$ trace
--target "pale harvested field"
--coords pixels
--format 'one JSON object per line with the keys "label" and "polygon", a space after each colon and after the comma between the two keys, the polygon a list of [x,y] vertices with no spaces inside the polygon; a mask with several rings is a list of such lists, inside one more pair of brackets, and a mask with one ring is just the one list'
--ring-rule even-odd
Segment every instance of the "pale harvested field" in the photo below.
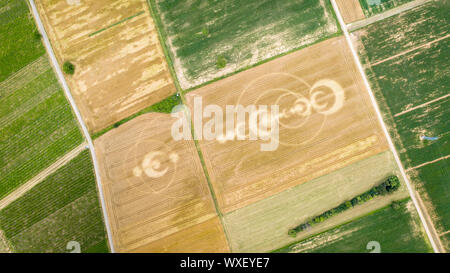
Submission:
{"label": "pale harvested field", "polygon": [[0,253],[10,253],[12,252],[2,231],[0,229]]}
{"label": "pale harvested field", "polygon": [[158,240],[138,249],[134,250],[133,252],[144,253],[222,253],[229,252],[229,250],[224,232],[220,221],[218,217],[212,219],[192,227],[188,228],[162,239]]}
{"label": "pale harvested field", "polygon": [[111,225],[114,245],[117,252],[128,252],[144,247],[150,243],[215,217],[216,213],[199,158],[193,141],[174,141],[170,132],[171,126],[175,119],[166,114],[153,113],[143,115],[100,137],[94,143],[99,162],[107,209]]}
{"label": "pale harvested field", "polygon": [[224,221],[230,240],[230,246],[234,252],[263,252],[272,251],[329,229],[386,206],[394,200],[398,200],[408,197],[408,191],[403,181],[400,190],[391,195],[376,198],[330,218],[322,223],[315,225],[309,230],[298,233],[296,238],[288,237],[288,230],[316,215],[320,214],[366,191],[382,182],[387,177],[394,174],[401,179],[401,175],[391,151],[387,151],[357,162],[326,175],[296,186],[270,197],[225,215]]}
{"label": "pale harvested field", "polygon": [[[344,39],[340,37],[329,40],[262,65],[217,82],[187,94],[186,98],[191,108],[194,96],[202,96],[204,105],[215,104],[220,106],[240,104],[246,106],[251,104],[262,105],[278,105],[283,116],[280,120],[280,145],[275,152],[260,152],[260,145],[266,141],[229,141],[224,143],[204,140],[199,141],[216,194],[220,208],[224,212],[233,211],[297,185],[388,149],[385,139],[374,114],[368,97]],[[318,86],[311,90],[311,86],[323,80],[336,83],[340,88],[329,88]],[[340,95],[344,95],[342,105],[338,103]],[[317,106],[313,107],[315,97]],[[311,112],[305,111],[309,107]],[[321,104],[324,108],[318,109]]]}
{"label": "pale harvested field", "polygon": [[168,69],[155,26],[150,14],[145,0],[80,0],[80,5],[69,5],[67,0],[37,0],[36,3],[60,64],[68,60],[76,65],[75,75],[66,77],[78,106],[89,129],[94,132],[106,127],[135,113],[142,109],[162,100],[176,91]]}
{"label": "pale harvested field", "polygon": [[360,20],[365,18],[365,16],[360,4],[359,0],[336,0],[336,2],[343,17],[345,23],[349,23]]}

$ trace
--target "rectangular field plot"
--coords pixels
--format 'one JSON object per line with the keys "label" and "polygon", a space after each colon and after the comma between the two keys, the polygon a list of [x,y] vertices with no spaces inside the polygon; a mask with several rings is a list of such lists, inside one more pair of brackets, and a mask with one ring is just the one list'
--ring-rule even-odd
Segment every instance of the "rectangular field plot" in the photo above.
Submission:
{"label": "rectangular field plot", "polygon": [[40,38],[37,34],[37,30],[34,24],[33,19],[28,9],[27,1],[23,0],[0,0],[0,7],[0,82],[3,81],[13,73],[19,70],[45,53],[44,47],[42,46]]}
{"label": "rectangular field plot", "polygon": [[389,204],[394,200],[398,200],[408,196],[406,187],[402,186],[399,191],[389,196],[379,197],[337,215],[319,224],[315,225],[309,230],[298,233],[296,239],[288,235],[288,230],[302,223],[312,217],[322,213],[368,190],[382,181],[390,175],[396,175],[400,177],[393,155],[388,151],[354,163],[336,171],[291,188],[280,193],[225,215],[224,222],[229,235],[231,248],[235,252],[265,252],[274,250],[308,237],[349,221],[372,211],[383,207]]}
{"label": "rectangular field plot", "polygon": [[298,0],[283,1],[265,0],[251,1],[229,0],[202,0],[184,1],[162,0],[150,0],[151,6],[164,37],[169,50],[178,79],[182,88],[187,89],[226,75],[248,67],[262,61],[300,47],[308,45],[336,34],[338,30],[332,7],[329,0],[308,1]]}
{"label": "rectangular field plot", "polygon": [[[2,1],[1,4],[10,3],[2,7],[4,12],[0,12],[0,20],[8,22],[6,30],[0,23],[0,34],[2,38],[0,56],[1,60],[7,63],[1,65],[2,72],[0,83],[0,199],[36,175],[82,142],[82,138],[73,114],[53,72],[46,55],[42,55],[44,51],[39,38],[28,42],[19,43],[35,30],[25,1]],[[20,13],[25,20],[13,20],[12,16],[19,16]],[[31,44],[33,45],[33,49],[27,47]]]}
{"label": "rectangular field plot", "polygon": [[[444,232],[449,227],[441,227],[448,217],[448,185],[442,181],[440,168],[433,166],[436,162],[449,157],[450,151],[450,122],[448,118],[450,114],[449,71],[448,66],[450,53],[449,49],[450,33],[449,27],[450,19],[448,15],[450,5],[449,1],[431,1],[421,6],[373,24],[355,33],[360,39],[358,45],[361,58],[365,64],[365,69],[389,130],[404,166],[419,192],[427,207],[427,212],[434,221],[438,233]],[[423,167],[426,173],[421,173]]]}
{"label": "rectangular field plot", "polygon": [[199,252],[208,253],[222,253],[229,252],[229,250],[221,222],[217,216],[207,221],[183,230],[151,243],[144,247],[135,250],[132,252],[141,253],[201,253]]}
{"label": "rectangular field plot", "polygon": [[423,5],[399,14],[369,25],[356,33],[360,38],[361,42],[360,47],[361,53],[364,62],[373,64],[387,59],[400,54],[404,54],[413,49],[420,46],[425,47],[431,42],[435,41],[448,35],[448,26],[450,23],[448,12],[450,5],[449,1],[432,1]]}
{"label": "rectangular field plot", "polygon": [[[408,173],[411,178],[416,182],[418,189],[421,194],[423,200],[426,204],[435,223],[439,233],[444,233],[450,230],[450,203],[447,201],[450,200],[450,187],[449,183],[450,171],[450,159],[447,158],[418,168]],[[440,239],[448,245],[449,245],[448,237],[445,236]]]}
{"label": "rectangular field plot", "polygon": [[[226,111],[226,106],[240,105],[246,107],[253,105],[279,106],[279,136],[275,139],[278,146],[274,151],[261,151],[262,145],[269,142],[264,140],[249,140],[249,129],[245,128],[245,140],[235,140],[243,125],[247,127],[249,118],[247,113],[244,124],[237,124],[235,129],[220,132],[224,138],[210,140],[204,139],[199,141],[208,171],[216,193],[219,206],[223,212],[229,212],[270,196],[286,189],[343,167],[354,162],[388,149],[386,142],[372,109],[365,89],[358,74],[344,38],[334,38],[280,58],[188,93],[185,98],[193,113],[199,108],[194,106],[195,98],[201,98],[203,105],[217,105]],[[231,139],[227,141],[229,134]]]}
{"label": "rectangular field plot", "polygon": [[376,87],[380,89],[386,99],[386,103],[393,115],[401,114],[426,102],[440,99],[449,94],[448,86],[450,86],[450,72],[448,68],[450,61],[450,37],[436,42],[405,55],[390,59],[382,63],[372,64],[371,67],[376,78],[371,80],[377,83]]}
{"label": "rectangular field plot", "polygon": [[[398,117],[394,118],[395,129],[389,130],[398,136],[394,141],[399,151],[404,165],[406,169],[412,168],[430,161],[450,155],[450,118],[450,96],[426,107],[421,108],[407,113]],[[433,141],[420,139],[422,136],[433,137],[439,138]]]}
{"label": "rectangular field plot", "polygon": [[336,1],[345,23],[349,23],[360,20],[365,18],[364,12],[363,11],[359,2],[359,0],[336,0]]}
{"label": "rectangular field plot", "polygon": [[[107,133],[96,140],[95,145],[98,156],[107,209],[110,217],[114,243],[117,252],[139,251],[145,249],[156,249],[164,251],[158,240],[162,239],[170,244],[171,238],[177,238],[176,233],[216,217],[215,209],[195,146],[192,140],[175,141],[171,134],[171,126],[176,119],[167,114],[151,113],[139,117]],[[208,249],[223,249],[224,243],[217,239],[218,245],[202,245]],[[178,251],[183,251],[178,246],[173,247]],[[204,235],[208,236],[208,229]],[[206,226],[211,229],[215,226]]]}
{"label": "rectangular field plot", "polygon": [[359,0],[361,6],[367,18],[368,17],[373,16],[373,15],[385,12],[386,11],[406,3],[413,1],[414,0],[363,0]]}
{"label": "rectangular field plot", "polygon": [[0,228],[12,246],[14,252],[68,252],[67,245],[71,240],[80,243],[81,252],[85,252],[93,246],[106,240],[106,236],[97,191],[92,162],[88,151],[84,151],[66,165],[56,171],[39,184],[32,188],[22,196],[0,211]]}
{"label": "rectangular field plot", "polygon": [[75,66],[75,74],[66,78],[80,110],[87,125],[91,131],[96,132],[137,112],[142,109],[162,100],[176,91],[168,69],[153,21],[150,16],[146,0],[114,0],[106,1],[90,0],[80,1],[80,4],[71,4],[65,0],[37,0],[37,5],[60,64],[70,60]]}
{"label": "rectangular field plot", "polygon": [[395,209],[390,206],[381,209],[370,214],[338,227],[332,229],[300,242],[278,250],[277,252],[304,253],[367,253],[378,250],[382,253],[415,253],[434,252],[427,240],[419,218],[411,201],[403,201],[399,208]]}

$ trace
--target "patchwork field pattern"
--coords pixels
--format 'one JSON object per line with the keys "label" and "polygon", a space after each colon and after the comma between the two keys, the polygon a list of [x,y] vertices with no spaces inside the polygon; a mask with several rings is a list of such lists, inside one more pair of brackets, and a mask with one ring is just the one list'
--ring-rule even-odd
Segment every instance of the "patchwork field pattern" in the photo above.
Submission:
{"label": "patchwork field pattern", "polygon": [[214,186],[220,208],[224,212],[229,212],[270,196],[296,185],[343,167],[351,163],[388,149],[384,137],[372,110],[364,87],[351,60],[351,56],[344,38],[334,38],[297,52],[293,53],[191,92],[186,95],[187,103],[192,110],[194,97],[201,97],[204,105],[214,104],[223,108],[227,105],[278,105],[280,114],[279,148],[273,152],[261,151],[261,144],[268,142],[263,140],[219,141],[199,140],[199,142],[211,180]]}
{"label": "patchwork field pattern", "polygon": [[343,19],[345,23],[349,23],[360,20],[365,18],[365,15],[361,7],[359,0],[336,0],[336,2],[342,15]]}
{"label": "patchwork field pattern", "polygon": [[376,14],[382,13],[388,10],[396,7],[409,2],[414,1],[412,0],[381,0],[379,1],[379,5],[376,0],[359,0],[361,6],[367,18]]}
{"label": "patchwork field pattern", "polygon": [[77,104],[90,131],[96,132],[125,118],[152,104],[156,103],[176,92],[175,87],[171,78],[152,18],[145,0],[111,0],[107,1],[89,0],[84,0],[77,4],[69,5],[66,0],[37,0],[37,5],[60,64],[66,61],[71,61],[76,67],[74,76],[66,77]]}
{"label": "patchwork field pattern", "polygon": [[[32,19],[25,1],[2,1],[0,21],[7,25],[0,24],[0,34],[2,38],[0,49],[0,59],[8,64],[1,64],[0,102],[0,198],[2,198],[49,166],[59,158],[82,143],[82,137],[69,105],[61,89],[44,52],[40,39],[26,36],[35,31]],[[23,41],[23,39],[30,39],[30,41]]]}
{"label": "patchwork field pattern", "polygon": [[[433,1],[399,15],[394,16],[369,26],[355,33],[360,38],[359,47],[360,55],[366,67],[366,71],[392,137],[399,152],[403,164],[419,190],[437,227],[439,234],[448,230],[448,213],[447,205],[450,193],[446,184],[440,174],[448,172],[448,161],[444,160],[450,155],[450,121],[448,117],[450,113],[450,94],[448,90],[450,75],[448,67],[450,54],[449,47],[450,31],[448,27],[450,22],[448,15],[450,8],[450,3],[443,1]],[[432,140],[423,139],[424,137],[436,139]]]}
{"label": "patchwork field pattern", "polygon": [[[149,0],[154,14],[165,39],[180,85],[184,90],[243,69],[262,61],[300,47],[308,45],[331,36],[338,32],[337,23],[329,0],[307,1],[300,0],[282,1],[265,0],[253,1],[225,0],[202,0],[184,1],[162,0]],[[225,59],[225,66],[217,64],[219,59]]]}
{"label": "patchwork field pattern", "polygon": [[[91,248],[107,241],[97,191],[92,162],[88,151],[84,151],[66,165],[62,167],[39,184],[32,188],[21,197],[0,211],[0,227],[15,252],[70,252],[66,248],[69,241],[77,241],[80,245],[82,252],[86,252]],[[106,252],[109,249],[104,247],[96,250]]]}
{"label": "patchwork field pattern", "polygon": [[[217,215],[204,173],[193,141],[175,141],[171,134],[171,126],[177,120],[168,114],[150,113],[139,117],[105,134],[95,141],[95,147],[98,156],[107,209],[111,224],[114,246],[118,252],[142,251],[148,249],[159,249],[164,251],[164,247],[158,240],[164,238],[164,244],[167,251],[183,251],[178,241],[179,237],[178,232],[182,234],[184,229],[192,228],[200,240],[196,241],[193,246],[185,245],[189,250],[195,245],[199,247],[197,251],[217,249],[217,251],[224,250],[226,245],[225,237],[218,228],[216,224],[204,224],[204,229],[193,227],[213,218]],[[206,242],[212,233],[217,237],[215,241]],[[210,245],[214,242],[218,245]]]}
{"label": "patchwork field pattern", "polygon": [[319,253],[367,253],[374,249],[368,247],[369,242],[375,241],[379,243],[380,247],[379,251],[383,253],[416,253],[433,252],[431,247],[427,240],[418,215],[411,201],[404,201],[399,209],[395,209],[390,206],[381,209],[351,222],[324,232],[316,236],[278,250],[277,252],[306,253],[312,252]]}

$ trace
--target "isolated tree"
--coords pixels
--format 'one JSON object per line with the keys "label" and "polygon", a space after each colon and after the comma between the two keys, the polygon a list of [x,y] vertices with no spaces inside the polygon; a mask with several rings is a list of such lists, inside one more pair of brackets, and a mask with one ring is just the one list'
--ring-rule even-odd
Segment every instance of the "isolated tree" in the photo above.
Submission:
{"label": "isolated tree", "polygon": [[73,75],[75,71],[75,66],[70,61],[66,61],[63,65],[63,69],[64,73],[71,75]]}

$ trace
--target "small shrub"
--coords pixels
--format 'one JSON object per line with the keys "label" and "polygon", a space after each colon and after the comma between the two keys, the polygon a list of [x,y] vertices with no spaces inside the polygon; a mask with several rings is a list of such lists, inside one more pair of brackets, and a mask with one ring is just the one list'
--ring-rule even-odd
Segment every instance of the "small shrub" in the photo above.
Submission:
{"label": "small shrub", "polygon": [[64,73],[71,75],[73,75],[75,72],[75,67],[70,61],[66,61],[63,65],[63,69]]}
{"label": "small shrub", "polygon": [[33,33],[33,35],[36,40],[40,40],[42,36],[40,32],[37,30],[36,29]]}
{"label": "small shrub", "polygon": [[397,201],[393,201],[391,204],[391,207],[395,210],[399,210],[401,207],[401,203]]}
{"label": "small shrub", "polygon": [[216,64],[217,68],[222,69],[220,68],[224,68],[227,64],[227,60],[223,55],[219,55],[221,56],[218,56]]}
{"label": "small shrub", "polygon": [[203,27],[201,32],[203,37],[207,38],[209,34],[209,31],[207,27],[205,27],[207,26]]}
{"label": "small shrub", "polygon": [[291,229],[288,231],[288,235],[291,237],[294,237],[295,239],[297,232],[295,229]]}

